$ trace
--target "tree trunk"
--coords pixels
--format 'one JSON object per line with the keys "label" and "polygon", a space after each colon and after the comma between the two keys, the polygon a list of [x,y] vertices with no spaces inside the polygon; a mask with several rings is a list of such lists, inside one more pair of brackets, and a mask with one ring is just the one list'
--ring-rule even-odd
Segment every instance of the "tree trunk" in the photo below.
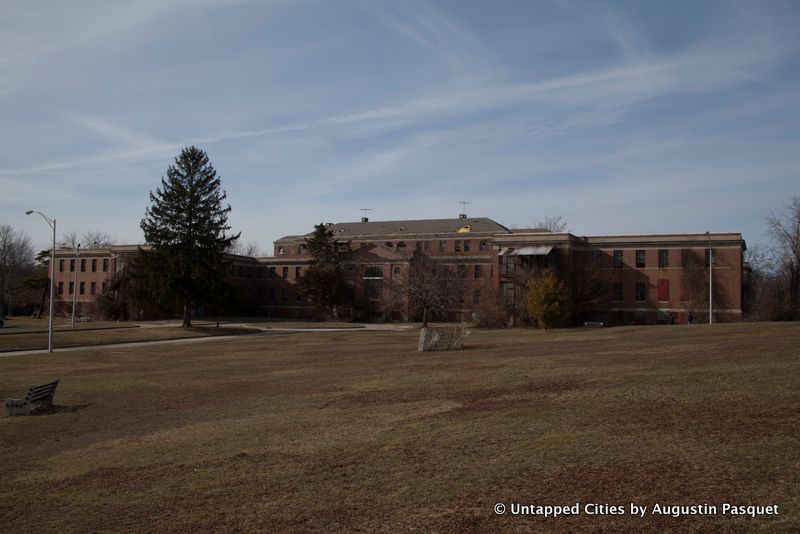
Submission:
{"label": "tree trunk", "polygon": [[428,309],[429,308],[425,307],[423,309],[423,320],[422,327],[424,328],[428,326]]}
{"label": "tree trunk", "polygon": [[40,307],[39,311],[37,315],[37,319],[41,319],[43,315],[44,310],[47,297],[49,293],[50,284],[48,279],[48,283],[47,285],[43,291],[41,299]]}
{"label": "tree trunk", "polygon": [[191,320],[191,304],[184,304],[184,313],[182,325],[182,328],[188,328],[192,327]]}

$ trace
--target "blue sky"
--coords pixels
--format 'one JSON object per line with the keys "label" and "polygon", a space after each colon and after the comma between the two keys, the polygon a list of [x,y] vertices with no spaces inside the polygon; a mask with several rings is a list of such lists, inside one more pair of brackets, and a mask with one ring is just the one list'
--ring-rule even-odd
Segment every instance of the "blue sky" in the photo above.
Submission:
{"label": "blue sky", "polygon": [[527,227],[549,215],[563,215],[578,235],[724,231],[741,231],[749,245],[765,240],[764,218],[800,191],[800,5],[796,2],[580,2],[573,0],[531,1],[329,1],[145,0],[134,2],[0,0],[0,221],[30,233],[39,247],[47,245],[48,229],[40,219],[24,216],[25,209],[38,209],[58,219],[60,232],[103,229],[121,242],[141,242],[140,222],[153,190],[182,146],[193,144],[207,151],[227,190],[233,229],[271,253],[274,238],[310,231],[315,223],[359,220],[361,208],[372,208],[372,220],[456,217],[460,200],[470,201],[469,215],[490,217],[507,226]]}

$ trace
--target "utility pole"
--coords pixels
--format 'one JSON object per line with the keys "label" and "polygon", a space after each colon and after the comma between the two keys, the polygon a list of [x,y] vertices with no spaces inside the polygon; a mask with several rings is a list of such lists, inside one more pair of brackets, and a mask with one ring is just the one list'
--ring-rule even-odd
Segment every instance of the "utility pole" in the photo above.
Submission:
{"label": "utility pole", "polygon": [[713,324],[713,265],[714,261],[713,256],[713,250],[711,247],[711,239],[710,232],[707,232],[708,240],[708,246],[709,254],[708,258],[709,264],[709,305],[708,303],[709,315],[708,320],[709,324]]}

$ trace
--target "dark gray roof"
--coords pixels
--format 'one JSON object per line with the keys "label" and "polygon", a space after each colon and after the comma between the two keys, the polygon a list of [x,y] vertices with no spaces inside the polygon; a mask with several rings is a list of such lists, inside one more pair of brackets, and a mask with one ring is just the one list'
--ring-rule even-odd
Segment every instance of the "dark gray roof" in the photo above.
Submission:
{"label": "dark gray roof", "polygon": [[[433,237],[443,235],[473,235],[477,234],[488,235],[499,233],[508,233],[510,229],[488,218],[454,218],[448,219],[353,222],[331,224],[335,236],[341,239],[372,238],[396,238],[413,236],[418,237]],[[304,236],[288,236],[281,238],[277,242],[295,241],[310,235],[314,232],[310,232]],[[459,229],[466,229],[468,226],[468,231],[459,232]]]}

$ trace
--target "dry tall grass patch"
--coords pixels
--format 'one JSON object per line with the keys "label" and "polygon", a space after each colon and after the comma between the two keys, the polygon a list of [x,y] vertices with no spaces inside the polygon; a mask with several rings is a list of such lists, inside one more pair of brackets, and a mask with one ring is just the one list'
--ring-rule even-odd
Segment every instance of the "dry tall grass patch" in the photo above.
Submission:
{"label": "dry tall grass patch", "polygon": [[[157,346],[0,358],[0,397],[18,397],[30,385],[61,377],[54,414],[0,419],[0,523],[9,531],[55,530],[60,531],[399,531],[450,532],[731,529],[784,531],[800,528],[800,387],[800,326],[791,324],[742,325],[648,327],[582,331],[474,331],[463,352],[417,353],[415,332],[322,332],[214,341],[188,346]],[[493,503],[567,504],[579,501],[618,504],[722,504],[780,504],[780,515],[770,518],[614,516],[547,519],[493,514]]]}

